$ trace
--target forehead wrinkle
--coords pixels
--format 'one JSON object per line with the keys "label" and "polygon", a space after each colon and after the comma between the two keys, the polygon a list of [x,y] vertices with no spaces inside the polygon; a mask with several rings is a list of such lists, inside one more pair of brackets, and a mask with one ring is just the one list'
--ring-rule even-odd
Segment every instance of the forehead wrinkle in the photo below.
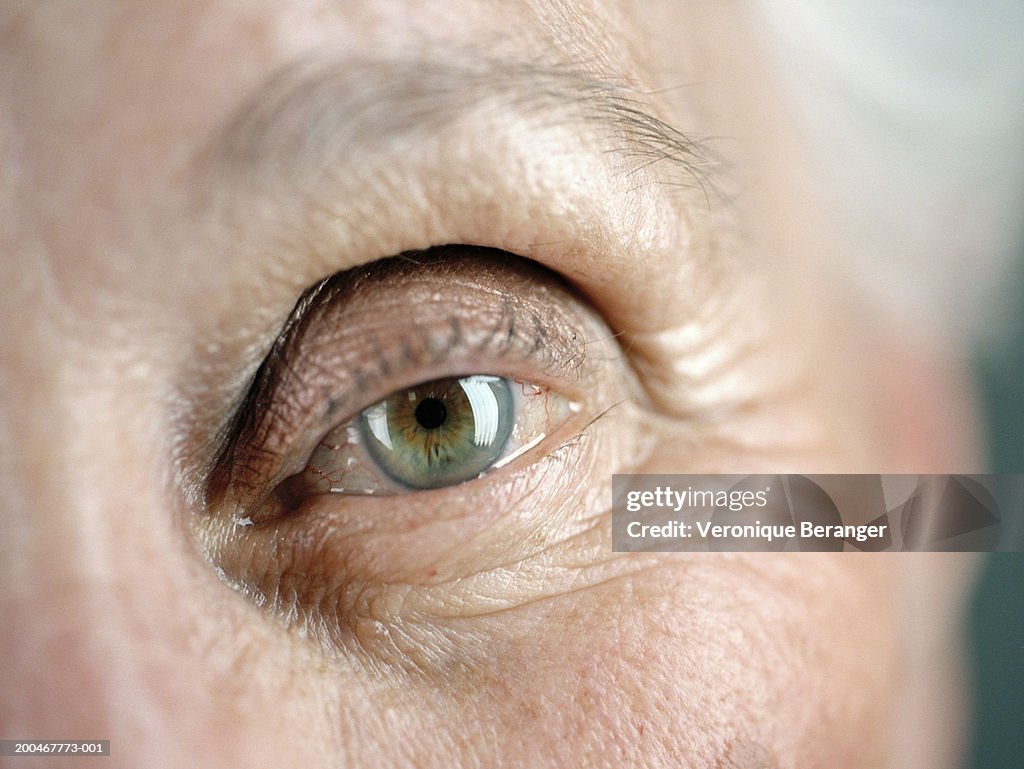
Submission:
{"label": "forehead wrinkle", "polygon": [[523,61],[451,56],[444,60],[412,56],[405,58],[305,61],[289,65],[276,72],[234,115],[197,158],[204,168],[210,163],[244,175],[267,168],[275,175],[322,169],[326,162],[369,152],[398,141],[412,147],[469,114],[520,116],[540,125],[559,126],[576,123],[584,130],[597,133],[601,149],[611,156],[622,173],[673,186],[712,189],[716,161],[704,143],[676,129],[653,114],[642,93],[615,76],[598,77],[579,70]]}

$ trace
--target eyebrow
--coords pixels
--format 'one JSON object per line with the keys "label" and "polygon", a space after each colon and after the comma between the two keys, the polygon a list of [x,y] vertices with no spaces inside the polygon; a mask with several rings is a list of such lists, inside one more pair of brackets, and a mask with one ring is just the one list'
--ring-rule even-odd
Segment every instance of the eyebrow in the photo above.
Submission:
{"label": "eyebrow", "polygon": [[[580,129],[596,133],[602,147],[624,174],[639,175],[658,184],[699,190],[706,200],[717,189],[712,175],[719,162],[704,141],[683,133],[653,114],[644,94],[619,77],[602,78],[580,70],[540,63],[467,56],[446,56],[445,60],[412,56],[405,58],[327,60],[296,63],[277,71],[240,107],[207,149],[218,162],[243,171],[266,167],[292,175],[308,168],[315,170],[339,155],[404,143],[413,146],[427,135],[435,135],[468,115],[484,113],[498,119],[510,113],[549,126],[578,125]],[[203,165],[212,157],[204,151]]]}

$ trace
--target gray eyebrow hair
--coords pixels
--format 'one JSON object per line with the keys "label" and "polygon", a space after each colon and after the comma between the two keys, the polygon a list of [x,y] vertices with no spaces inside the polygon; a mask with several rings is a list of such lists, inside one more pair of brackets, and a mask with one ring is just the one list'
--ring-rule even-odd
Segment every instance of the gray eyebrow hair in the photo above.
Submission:
{"label": "gray eyebrow hair", "polygon": [[[699,190],[707,202],[711,193],[719,193],[713,174],[720,164],[705,142],[677,130],[653,114],[640,93],[624,83],[557,66],[520,61],[452,56],[443,61],[412,56],[405,58],[327,60],[290,65],[272,76],[234,115],[209,148],[219,160],[241,168],[270,165],[291,174],[307,166],[321,167],[339,152],[351,152],[378,147],[391,141],[410,144],[443,130],[467,114],[482,113],[498,122],[511,111],[542,126],[557,127],[577,122],[582,130],[594,132],[625,174],[643,175],[642,181]],[[204,163],[212,156],[204,151]]]}

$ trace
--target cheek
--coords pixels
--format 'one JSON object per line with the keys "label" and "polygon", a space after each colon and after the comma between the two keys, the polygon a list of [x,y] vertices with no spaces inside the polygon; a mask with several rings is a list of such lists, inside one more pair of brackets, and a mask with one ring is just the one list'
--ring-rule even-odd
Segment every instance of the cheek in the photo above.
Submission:
{"label": "cheek", "polygon": [[462,723],[471,722],[505,755],[535,765],[749,766],[859,767],[873,751],[884,752],[885,703],[891,694],[893,662],[887,602],[876,567],[862,562],[852,569],[832,557],[762,557],[673,556],[663,560],[648,559],[634,571],[598,585],[446,628],[448,639],[461,638],[464,664],[446,671],[440,699]]}
{"label": "cheek", "polygon": [[[309,721],[307,729],[336,735],[341,755],[394,755],[401,734],[407,759],[423,766],[495,764],[534,766],[604,765],[761,767],[839,767],[881,764],[887,742],[887,704],[894,688],[891,610],[885,559],[851,555],[611,554],[601,514],[585,521],[556,515],[559,526],[526,525],[511,515],[500,518],[506,525],[464,536],[385,538],[393,554],[357,564],[353,551],[333,569],[360,567],[361,580],[351,606],[342,612],[306,605],[307,614],[321,624],[338,619],[323,656],[302,640],[297,647],[311,652],[306,664],[291,663],[291,690],[322,692],[323,697],[286,697],[277,707],[281,721]],[[632,433],[618,416],[599,422],[586,447],[593,464],[576,464],[576,472],[602,478],[645,451],[625,451],[613,437]],[[595,492],[595,498],[560,500],[566,510],[601,509],[608,496]],[[291,630],[315,632],[316,626],[297,618]],[[295,572],[304,584],[309,581],[311,560]],[[441,570],[427,579],[425,562]],[[554,503],[547,499],[537,507],[551,513]],[[251,617],[273,626],[268,616]]]}

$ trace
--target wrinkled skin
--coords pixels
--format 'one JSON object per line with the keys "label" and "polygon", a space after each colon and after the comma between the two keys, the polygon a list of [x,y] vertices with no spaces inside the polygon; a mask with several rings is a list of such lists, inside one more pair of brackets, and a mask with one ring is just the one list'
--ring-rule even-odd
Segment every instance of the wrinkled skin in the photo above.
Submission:
{"label": "wrinkled skin", "polygon": [[[925,556],[612,554],[607,503],[612,472],[945,472],[978,469],[966,390],[953,363],[873,319],[827,278],[828,231],[818,227],[794,135],[742,12],[727,5],[565,2],[176,3],[15,4],[0,11],[0,314],[0,489],[3,493],[0,574],[0,736],[113,740],[111,759],[67,759],[68,766],[335,767],[944,767],[960,735],[955,632],[967,563]],[[223,432],[302,290],[333,273],[406,251],[462,242],[505,251],[452,273],[427,266],[366,285],[353,306],[323,312],[294,356],[301,381],[272,395],[270,453],[290,468],[331,424],[324,422],[324,391],[358,390],[359,408],[420,380],[483,369],[538,382],[581,403],[582,411],[508,466],[465,485],[406,496],[312,498],[297,516],[238,526],[272,478],[260,446],[225,454]],[[361,360],[378,360],[421,327],[444,323],[458,304],[466,336],[494,321],[487,313],[501,294],[515,293],[511,308],[552,306],[545,335],[587,339],[583,361],[563,372],[481,347],[425,362],[407,355],[400,369],[361,389],[345,378]],[[694,168],[659,156],[678,149],[608,123],[632,103],[691,137],[729,136]],[[320,83],[296,101],[277,95],[306,76]],[[595,80],[614,84],[622,102],[592,96]],[[512,253],[547,270],[506,271]],[[253,482],[217,484],[217,472]]]}

